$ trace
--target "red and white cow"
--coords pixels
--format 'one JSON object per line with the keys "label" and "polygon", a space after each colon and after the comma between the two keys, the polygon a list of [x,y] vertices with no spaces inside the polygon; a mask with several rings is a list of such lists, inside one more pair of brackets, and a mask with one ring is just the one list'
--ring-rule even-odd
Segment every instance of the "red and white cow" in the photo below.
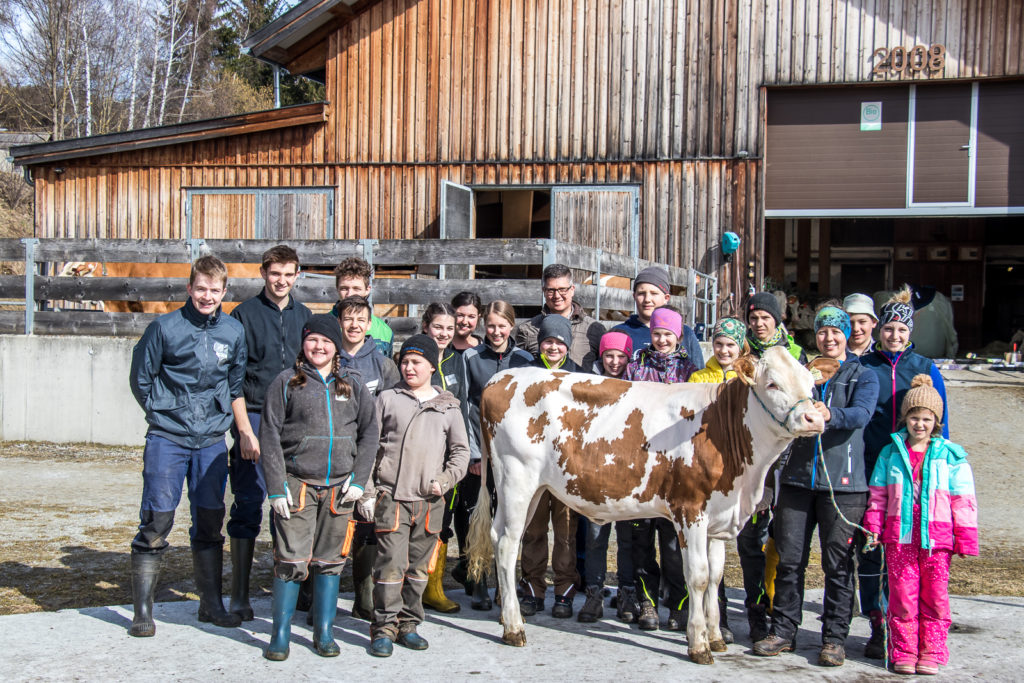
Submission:
{"label": "red and white cow", "polygon": [[[719,628],[717,592],[724,565],[724,540],[735,538],[761,498],[764,479],[769,467],[795,437],[823,432],[824,422],[811,402],[812,376],[782,347],[772,347],[757,361],[742,357],[736,368],[740,378],[722,385],[633,382],[528,367],[498,373],[484,389],[481,402],[482,453],[490,458],[499,502],[492,522],[489,505],[478,505],[471,520],[469,551],[471,575],[478,577],[496,557],[501,596],[515,596],[515,565],[522,534],[535,502],[545,490],[595,522],[660,517],[671,519],[679,535],[691,603],[687,631],[689,658],[698,663],[713,664],[712,651],[726,651]],[[501,607],[504,643],[525,646],[524,623],[516,599],[504,598]]]}

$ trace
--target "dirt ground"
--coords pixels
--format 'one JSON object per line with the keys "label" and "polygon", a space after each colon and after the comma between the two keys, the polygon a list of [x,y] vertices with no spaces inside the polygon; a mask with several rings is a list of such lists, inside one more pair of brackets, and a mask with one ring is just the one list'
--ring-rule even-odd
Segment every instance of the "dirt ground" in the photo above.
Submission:
{"label": "dirt ground", "polygon": [[[1,442],[0,447],[0,539],[0,615],[131,603],[128,575],[128,545],[136,527],[141,485],[141,449],[59,444]],[[954,560],[950,592],[959,595],[1024,595],[1024,531],[1019,524],[1018,498],[1024,491],[1024,473],[1020,467],[1019,429],[1024,408],[1024,384],[1019,379],[952,373],[949,388],[953,438],[967,448],[975,474],[980,510],[981,557]],[[193,599],[187,532],[187,500],[183,500],[164,565],[157,601]],[[270,593],[272,563],[269,534],[265,531],[258,541],[253,579],[255,595]],[[741,587],[738,558],[730,550],[726,577],[729,587]],[[807,578],[808,589],[822,586],[818,557],[813,555]],[[225,574],[229,574],[230,560],[225,557]],[[609,557],[610,570],[614,568],[614,552]]]}

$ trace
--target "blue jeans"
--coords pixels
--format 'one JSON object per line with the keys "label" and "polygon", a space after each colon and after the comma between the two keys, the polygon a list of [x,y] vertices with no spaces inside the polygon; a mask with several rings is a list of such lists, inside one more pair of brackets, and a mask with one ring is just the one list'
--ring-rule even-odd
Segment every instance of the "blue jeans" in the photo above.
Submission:
{"label": "blue jeans", "polygon": [[[231,433],[235,441],[229,453],[228,475],[234,500],[231,506],[227,526],[227,533],[231,538],[256,539],[261,531],[263,504],[268,494],[262,468],[259,463],[243,459],[241,452],[237,427],[232,423]],[[261,420],[261,413],[248,412],[248,417],[254,431],[258,436]]]}
{"label": "blue jeans", "polygon": [[227,449],[223,439],[209,446],[199,449],[189,449],[160,436],[148,434],[144,451],[143,490],[138,531],[131,544],[133,551],[147,553],[160,553],[168,547],[166,539],[173,525],[174,514],[182,495],[183,482],[187,482],[191,516],[190,538],[192,547],[199,550],[222,545],[224,539],[221,533],[224,515],[224,497],[227,475]]}

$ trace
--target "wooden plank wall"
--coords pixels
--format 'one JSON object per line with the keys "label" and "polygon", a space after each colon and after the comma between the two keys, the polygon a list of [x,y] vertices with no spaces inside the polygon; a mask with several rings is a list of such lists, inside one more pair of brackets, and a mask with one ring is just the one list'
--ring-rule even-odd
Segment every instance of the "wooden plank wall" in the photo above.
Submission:
{"label": "wooden plank wall", "polygon": [[764,85],[832,83],[929,79],[927,74],[887,74],[883,79],[872,75],[872,68],[878,61],[873,55],[876,48],[912,48],[917,45],[943,44],[947,50],[944,69],[929,78],[973,78],[1024,74],[1024,2],[1020,0],[805,0],[763,0],[763,16],[764,48],[763,81]]}

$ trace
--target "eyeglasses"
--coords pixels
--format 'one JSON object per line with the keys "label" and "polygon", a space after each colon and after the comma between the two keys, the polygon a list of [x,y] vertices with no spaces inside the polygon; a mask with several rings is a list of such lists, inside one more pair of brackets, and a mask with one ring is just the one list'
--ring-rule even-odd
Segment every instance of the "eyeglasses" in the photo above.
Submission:
{"label": "eyeglasses", "polygon": [[557,288],[543,288],[543,291],[546,296],[551,297],[555,296],[557,294],[563,297],[567,295],[573,290],[574,286],[572,285],[567,287]]}

